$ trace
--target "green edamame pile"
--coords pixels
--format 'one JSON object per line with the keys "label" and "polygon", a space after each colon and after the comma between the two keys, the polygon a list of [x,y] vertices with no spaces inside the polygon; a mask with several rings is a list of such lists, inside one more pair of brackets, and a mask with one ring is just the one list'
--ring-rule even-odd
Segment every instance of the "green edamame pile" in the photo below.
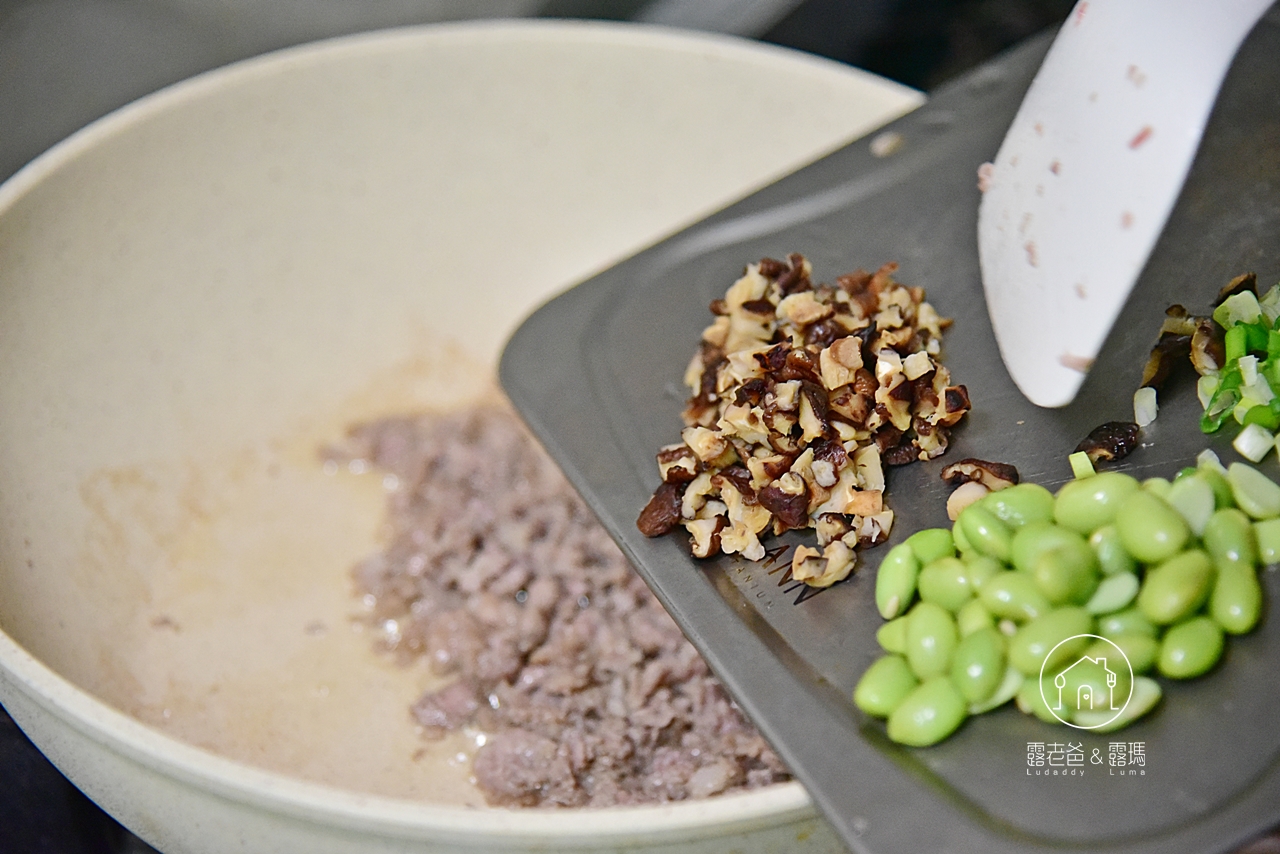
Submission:
{"label": "green edamame pile", "polygon": [[855,688],[853,700],[863,712],[886,719],[889,738],[903,744],[922,747],[944,740],[969,717],[1014,701],[1020,710],[1044,720],[1105,732],[1119,729],[1153,709],[1162,695],[1154,675],[1183,680],[1207,673],[1223,655],[1225,635],[1247,633],[1258,623],[1263,605],[1258,567],[1280,561],[1280,486],[1252,467],[1236,462],[1226,469],[1207,451],[1195,466],[1180,471],[1172,482],[1159,477],[1141,481],[1119,472],[1094,473],[1067,483],[1054,495],[1042,486],[1024,483],[991,493],[962,510],[952,528],[921,530],[888,552],[879,567],[875,590],[878,609],[886,621],[876,635],[886,654],[869,667]]}

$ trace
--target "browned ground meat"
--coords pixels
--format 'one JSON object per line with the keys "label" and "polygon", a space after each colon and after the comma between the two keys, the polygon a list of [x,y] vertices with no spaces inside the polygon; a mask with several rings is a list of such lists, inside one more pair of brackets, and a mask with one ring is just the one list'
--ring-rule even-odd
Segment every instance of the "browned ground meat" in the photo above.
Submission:
{"label": "browned ground meat", "polygon": [[361,459],[398,479],[390,494],[391,542],[355,569],[359,594],[374,597],[372,617],[386,643],[407,659],[425,655],[436,672],[457,677],[447,687],[419,698],[411,710],[430,735],[465,726],[487,733],[474,761],[475,780],[493,805],[594,806],[667,801],[765,785],[789,778],[784,766],[729,699],[700,658],[556,468],[509,410],[496,406],[445,415],[390,419],[358,427],[335,459]]}

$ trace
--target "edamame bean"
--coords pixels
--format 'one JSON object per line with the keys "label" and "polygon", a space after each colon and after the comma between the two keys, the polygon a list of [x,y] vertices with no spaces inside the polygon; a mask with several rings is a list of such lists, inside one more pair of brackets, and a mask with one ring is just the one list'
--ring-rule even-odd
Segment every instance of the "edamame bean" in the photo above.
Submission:
{"label": "edamame bean", "polygon": [[1116,515],[1115,525],[1126,551],[1140,561],[1148,563],[1156,563],[1172,557],[1182,550],[1190,536],[1190,530],[1183,518],[1165,501],[1148,491],[1140,490],[1128,496],[1122,503]]}
{"label": "edamame bean", "polygon": [[958,642],[958,634],[954,619],[948,611],[933,603],[919,602],[908,615],[906,649],[905,654],[913,672],[922,680],[948,672],[953,654]]}
{"label": "edamame bean", "polygon": [[964,538],[977,552],[1001,561],[1009,561],[1013,532],[1007,525],[977,503],[966,508],[961,512],[957,521],[964,532]]}
{"label": "edamame bean", "polygon": [[1194,536],[1201,536],[1209,519],[1214,512],[1216,503],[1213,490],[1208,482],[1196,476],[1181,478],[1172,484],[1167,499],[1169,503],[1184,519]]}
{"label": "edamame bean", "polygon": [[1124,609],[1132,603],[1140,588],[1140,581],[1134,573],[1121,573],[1103,579],[1092,596],[1085,605],[1085,610],[1092,614],[1109,614]]}
{"label": "edamame bean", "polygon": [[1098,561],[1100,571],[1106,576],[1135,572],[1138,566],[1137,562],[1125,549],[1113,524],[1096,529],[1088,540]]}
{"label": "edamame bean", "polygon": [[1128,668],[1135,676],[1148,672],[1154,667],[1159,653],[1160,643],[1155,637],[1139,634],[1122,634],[1108,638],[1115,646],[1099,641],[1095,641],[1083,655],[1095,658],[1114,658],[1116,654],[1115,647],[1119,648],[1128,664]]}
{"label": "edamame bean", "polygon": [[1168,497],[1172,484],[1168,479],[1161,477],[1150,477],[1141,482],[1141,488],[1146,491],[1164,500]]}
{"label": "edamame bean", "polygon": [[[1050,709],[1045,698],[1054,696],[1055,689],[1051,680],[1045,680],[1042,692],[1042,681],[1037,675],[1025,679],[1016,696],[1017,707],[1025,714],[1032,715],[1047,723],[1060,723],[1061,721]],[[1065,709],[1062,718],[1066,718]]]}
{"label": "edamame bean", "polygon": [[1259,556],[1253,524],[1246,514],[1236,508],[1224,508],[1214,512],[1209,519],[1202,534],[1204,548],[1219,567],[1227,563],[1247,566],[1253,572]]}
{"label": "edamame bean", "polygon": [[989,698],[979,703],[971,704],[969,708],[969,714],[981,714],[1003,705],[1016,697],[1026,678],[1014,667],[1006,667],[1004,675],[999,685]]}
{"label": "edamame bean", "polygon": [[893,547],[884,557],[877,572],[875,595],[878,610],[883,619],[890,620],[906,612],[915,595],[919,571],[921,565],[909,541]]}
{"label": "edamame bean", "polygon": [[1224,644],[1223,631],[1216,621],[1206,616],[1198,616],[1172,626],[1166,632],[1162,641],[1157,665],[1160,673],[1168,677],[1183,679],[1195,677],[1207,672],[1221,657]]}
{"label": "edamame bean", "polygon": [[1280,516],[1280,485],[1250,466],[1243,463],[1235,462],[1229,466],[1226,478],[1231,488],[1234,501],[1239,508],[1255,519],[1265,519]]}
{"label": "edamame bean", "polygon": [[1109,710],[1083,711],[1077,713],[1074,723],[1098,733],[1107,733],[1121,729],[1149,712],[1158,704],[1162,694],[1161,688],[1155,680],[1143,676],[1139,676],[1134,679],[1132,692],[1128,703],[1118,716],[1112,717],[1114,713]]}
{"label": "edamame bean", "polygon": [[1052,605],[1079,605],[1088,601],[1099,584],[1096,559],[1092,551],[1082,539],[1070,545],[1064,544],[1042,552],[1036,559],[1031,573],[1039,588]]}
{"label": "edamame bean", "polygon": [[[982,713],[1015,698],[1020,709],[1048,722],[1065,721],[1102,733],[1119,729],[1159,705],[1160,685],[1142,675],[1154,669],[1171,678],[1192,678],[1211,670],[1223,654],[1224,635],[1251,631],[1261,618],[1263,594],[1256,570],[1258,563],[1280,563],[1280,486],[1243,463],[1223,470],[1207,451],[1171,482],[1160,477],[1141,481],[1117,472],[1100,472],[1065,485],[1056,497],[1038,485],[1022,484],[992,493],[962,511],[952,527],[919,531],[886,555],[876,582],[877,607],[888,620],[877,632],[877,640],[888,654],[870,666],[854,690],[854,701],[865,713],[887,718],[891,740],[921,747],[946,739],[970,713]],[[1114,703],[1129,700],[1117,717]]]}
{"label": "edamame bean", "polygon": [[1063,662],[1077,658],[1092,642],[1092,638],[1075,636],[1091,634],[1093,627],[1092,616],[1080,608],[1061,608],[1047,613],[1023,625],[1009,642],[1007,655],[1009,663],[1028,676],[1040,677],[1041,670],[1050,671]]}
{"label": "edamame bean", "polygon": [[903,654],[906,649],[906,632],[907,616],[900,616],[882,624],[876,633],[877,642],[885,652]]}
{"label": "edamame bean", "polygon": [[1139,634],[1156,639],[1159,633],[1158,627],[1136,606],[1122,611],[1098,617],[1098,633],[1109,639],[1113,639],[1117,636],[1131,634]]}
{"label": "edamame bean", "polygon": [[1083,537],[1075,532],[1051,523],[1030,523],[1016,530],[1011,546],[1011,562],[1016,569],[1029,574],[1034,572],[1036,562],[1041,554],[1049,550],[1060,547],[1077,550],[1081,561],[1088,563],[1096,560]]}
{"label": "edamame bean", "polygon": [[1017,622],[1027,622],[1050,610],[1050,604],[1029,574],[1011,571],[1003,571],[986,580],[978,593],[978,598],[991,614],[998,619],[1008,619]]}
{"label": "edamame bean", "polygon": [[965,537],[962,527],[957,519],[953,524],[951,531],[954,546],[956,550],[962,557],[977,553],[972,545]]}
{"label": "edamame bean", "polygon": [[968,705],[979,703],[991,697],[1004,678],[1006,666],[1004,636],[992,628],[985,628],[968,635],[959,642],[953,655],[950,672],[951,678]]}
{"label": "edamame bean", "polygon": [[893,710],[920,684],[901,655],[886,655],[873,663],[860,679],[853,693],[853,702],[866,713],[881,718],[889,717]]}
{"label": "edamame bean", "polygon": [[1260,564],[1269,566],[1280,563],[1280,519],[1268,519],[1254,522],[1254,535],[1258,550],[1258,557]]}
{"label": "edamame bean", "polygon": [[908,537],[905,543],[910,546],[921,566],[926,565],[936,559],[945,556],[953,556],[955,552],[954,542],[950,531],[943,528],[933,528],[919,531]]}
{"label": "edamame bean", "polygon": [[1005,570],[1004,565],[992,558],[982,555],[974,554],[963,558],[968,567],[968,582],[972,590],[976,593],[987,579],[996,574]]}
{"label": "edamame bean", "polygon": [[967,707],[960,693],[946,676],[937,676],[923,682],[904,698],[888,717],[887,731],[890,739],[898,743],[919,747],[935,744],[953,733],[967,717]]}
{"label": "edamame bean", "polygon": [[1198,549],[1192,549],[1149,569],[1137,599],[1138,606],[1149,619],[1158,625],[1168,625],[1180,621],[1196,611],[1209,595],[1214,579],[1214,567],[1207,553]]}
{"label": "edamame bean", "polygon": [[936,604],[951,612],[955,612],[968,601],[973,598],[974,593],[969,582],[969,566],[958,557],[943,557],[932,562],[920,570],[918,582],[918,593],[922,601]]}
{"label": "edamame bean", "polygon": [[971,599],[960,608],[956,615],[958,634],[962,638],[979,630],[989,628],[993,629],[997,626],[995,619],[979,599]]}
{"label": "edamame bean", "polygon": [[1087,537],[1098,528],[1113,521],[1121,502],[1139,488],[1138,482],[1130,476],[1116,472],[1101,472],[1092,477],[1071,481],[1063,485],[1058,492],[1054,502],[1054,521],[1059,525]]}
{"label": "edamame bean", "polygon": [[1217,574],[1209,602],[1209,613],[1225,631],[1231,634],[1244,634],[1255,627],[1261,615],[1263,592],[1254,567],[1244,564],[1219,562],[1216,567]]}
{"label": "edamame bean", "polygon": [[1054,498],[1048,489],[1038,484],[1028,483],[1020,483],[1002,490],[996,491],[983,498],[980,502],[985,508],[1003,522],[1013,528],[1019,528],[1031,522],[1049,522],[1053,519]]}
{"label": "edamame bean", "polygon": [[1198,465],[1196,474],[1207,482],[1214,492],[1216,509],[1235,506],[1231,488],[1222,471],[1209,465]]}

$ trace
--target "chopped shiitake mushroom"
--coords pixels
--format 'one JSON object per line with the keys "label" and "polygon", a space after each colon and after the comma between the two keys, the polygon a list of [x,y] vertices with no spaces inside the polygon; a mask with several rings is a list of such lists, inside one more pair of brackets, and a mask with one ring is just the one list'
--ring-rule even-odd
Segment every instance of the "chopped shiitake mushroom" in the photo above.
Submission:
{"label": "chopped shiitake mushroom", "polygon": [[1020,477],[1016,467],[1006,463],[994,462],[973,458],[967,458],[949,464],[943,468],[941,475],[942,479],[953,486],[969,482],[978,482],[992,492],[1018,484]]}
{"label": "chopped shiitake mushroom", "polygon": [[1114,461],[1122,459],[1137,447],[1141,431],[1135,422],[1112,421],[1098,426],[1075,447],[1075,452],[1086,454],[1091,462],[1096,465],[1100,461]]}
{"label": "chopped shiitake mushroom", "polygon": [[1020,477],[1016,467],[1006,463],[988,461],[975,458],[967,458],[949,464],[942,469],[941,476],[946,483],[957,487],[950,495],[947,502],[948,517],[954,522],[963,509],[994,491],[1004,489],[1019,483]]}
{"label": "chopped shiitake mushroom", "polygon": [[884,467],[937,457],[947,449],[950,430],[970,409],[968,394],[939,361],[942,331],[950,325],[925,299],[923,288],[904,286],[895,280],[896,263],[837,277],[834,284],[814,284],[809,261],[795,253],[785,261],[767,258],[753,265],[711,306],[712,318],[684,375],[691,394],[683,413],[682,442],[661,448],[656,459],[662,483],[636,524],[648,536],[659,536],[681,525],[690,533],[692,552],[699,557],[737,553],[756,561],[765,555],[762,538],[794,529],[814,529],[819,548],[799,547],[792,559],[792,577],[814,586],[828,586],[848,576],[857,562],[857,548],[888,539],[894,514],[884,503]]}

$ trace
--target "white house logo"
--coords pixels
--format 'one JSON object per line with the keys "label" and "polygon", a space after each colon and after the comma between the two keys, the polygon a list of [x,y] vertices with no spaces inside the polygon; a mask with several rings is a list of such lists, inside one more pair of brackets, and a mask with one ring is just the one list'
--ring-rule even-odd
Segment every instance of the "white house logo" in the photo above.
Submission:
{"label": "white house logo", "polygon": [[1055,676],[1053,681],[1057,691],[1057,702],[1051,709],[1056,710],[1064,710],[1064,694],[1071,671],[1080,667],[1091,667],[1099,669],[1104,676],[1105,691],[1100,694],[1095,694],[1095,684],[1086,680],[1071,680],[1075,693],[1073,707],[1077,709],[1121,711],[1115,704],[1115,688],[1117,681],[1117,674],[1109,667],[1106,656],[1091,657],[1086,654]]}
{"label": "white house logo", "polygon": [[1040,682],[1041,697],[1051,714],[1061,722],[1078,729],[1090,730],[1105,727],[1122,714],[1132,695],[1134,676],[1132,666],[1121,648],[1111,641],[1098,635],[1084,634],[1070,637],[1058,643],[1047,654],[1041,667]]}

